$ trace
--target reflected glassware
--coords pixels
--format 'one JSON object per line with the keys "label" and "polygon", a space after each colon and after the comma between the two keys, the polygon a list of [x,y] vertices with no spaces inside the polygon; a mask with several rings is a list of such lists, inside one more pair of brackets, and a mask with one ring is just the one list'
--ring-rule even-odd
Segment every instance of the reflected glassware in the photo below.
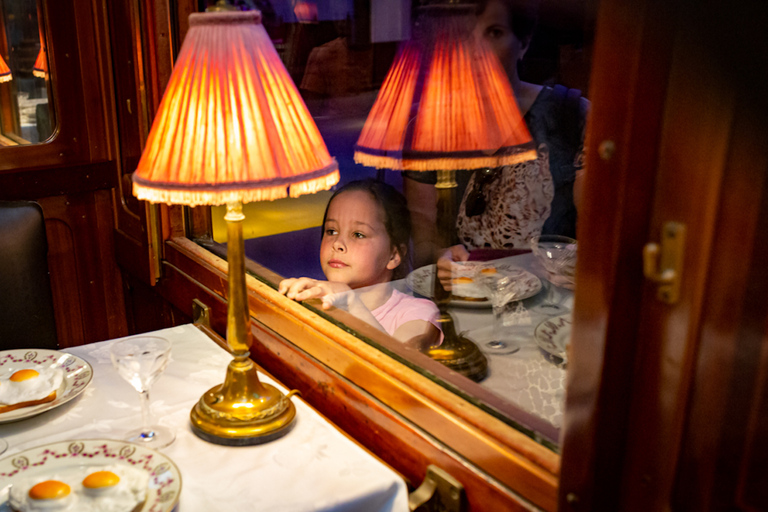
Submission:
{"label": "reflected glassware", "polygon": [[479,272],[478,281],[488,291],[492,306],[494,318],[492,339],[482,344],[483,351],[500,354],[511,354],[520,350],[520,344],[509,337],[505,335],[504,322],[504,313],[508,305],[514,301],[517,294],[514,276],[504,275],[498,273],[486,274]]}
{"label": "reflected glassware", "polygon": [[161,448],[167,446],[175,440],[175,432],[165,427],[152,424],[149,403],[149,390],[154,381],[160,376],[167,366],[169,360],[171,345],[169,341],[163,338],[154,336],[138,336],[117,341],[110,345],[110,354],[113,365],[117,370],[120,376],[127,381],[139,392],[140,396],[142,419],[142,428],[127,433],[126,440],[146,445],[155,448]]}
{"label": "reflected glassware", "polygon": [[543,294],[540,302],[532,307],[531,310],[542,314],[554,316],[563,314],[569,312],[571,309],[563,304],[566,298],[566,296],[561,289],[557,289],[552,283],[546,280],[542,280],[542,285],[545,289],[545,293]]}
{"label": "reflected glassware", "polygon": [[7,450],[9,445],[8,444],[5,440],[1,439],[0,440],[0,455],[6,451]]}
{"label": "reflected glassware", "polygon": [[575,276],[577,252],[577,240],[568,237],[556,235],[540,235],[531,238],[530,245],[533,253],[547,272],[549,281],[555,285],[573,289],[575,283]]}

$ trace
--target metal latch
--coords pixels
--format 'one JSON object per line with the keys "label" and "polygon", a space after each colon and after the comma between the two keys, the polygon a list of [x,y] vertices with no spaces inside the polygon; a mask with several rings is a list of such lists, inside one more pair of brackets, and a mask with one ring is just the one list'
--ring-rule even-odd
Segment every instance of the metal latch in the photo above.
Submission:
{"label": "metal latch", "polygon": [[423,482],[409,497],[409,510],[415,512],[463,512],[469,509],[463,485],[445,471],[433,465],[429,465]]}
{"label": "metal latch", "polygon": [[645,245],[643,253],[644,276],[658,284],[657,298],[665,303],[672,304],[677,302],[679,298],[684,258],[685,225],[677,222],[666,222],[663,227],[662,232],[661,245],[654,243],[649,243]]}
{"label": "metal latch", "polygon": [[211,308],[198,299],[193,299],[193,324],[200,330],[220,346],[226,350],[231,354],[232,352],[225,339],[218,335],[211,325]]}

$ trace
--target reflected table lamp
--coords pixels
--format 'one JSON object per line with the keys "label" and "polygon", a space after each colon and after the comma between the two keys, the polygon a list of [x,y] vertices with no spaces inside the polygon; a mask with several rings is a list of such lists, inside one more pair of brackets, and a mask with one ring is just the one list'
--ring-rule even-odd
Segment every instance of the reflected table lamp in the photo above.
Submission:
{"label": "reflected table lamp", "polygon": [[206,392],[191,412],[192,428],[198,436],[211,442],[228,445],[258,444],[280,437],[289,431],[295,419],[295,409],[289,398],[273,386],[260,382],[249,352],[252,341],[246,289],[242,202],[270,200],[328,189],[338,182],[339,177],[337,163],[329,154],[317,128],[262,25],[259,11],[223,11],[191,14],[188,33],[181,49],[133,179],[133,191],[138,198],[157,203],[189,205],[227,205],[228,259],[229,268],[228,291],[227,341],[234,358],[227,369],[224,383]]}
{"label": "reflected table lamp", "polygon": [[10,69],[5,60],[0,55],[0,83],[8,82],[12,80],[12,74]]}
{"label": "reflected table lamp", "polygon": [[[412,38],[401,46],[365,123],[355,149],[355,161],[366,166],[403,171],[437,171],[437,244],[444,249],[457,243],[455,220],[455,171],[492,168],[536,159],[534,144],[520,113],[506,74],[496,56],[488,47],[475,40],[472,33],[474,4],[438,3],[420,7]],[[487,375],[487,359],[472,341],[458,334],[447,308],[451,297],[434,275],[434,297],[440,311],[440,322],[444,335],[443,344],[424,351],[432,358],[476,381],[482,380]]]}
{"label": "reflected table lamp", "polygon": [[47,78],[48,70],[48,65],[45,47],[41,45],[41,47],[39,51],[33,66],[33,76],[40,78]]}

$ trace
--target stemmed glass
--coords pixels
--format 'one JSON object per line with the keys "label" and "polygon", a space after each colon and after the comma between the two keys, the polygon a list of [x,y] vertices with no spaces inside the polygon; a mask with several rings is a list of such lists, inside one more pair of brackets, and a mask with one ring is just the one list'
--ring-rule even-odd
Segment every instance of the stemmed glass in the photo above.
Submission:
{"label": "stemmed glass", "polygon": [[503,317],[508,304],[514,301],[518,293],[515,284],[515,276],[503,275],[496,273],[486,274],[481,271],[478,280],[489,294],[493,310],[494,318],[493,328],[491,340],[484,343],[486,351],[498,354],[511,354],[520,350],[520,345],[508,336],[503,337],[504,327],[504,322]]}
{"label": "stemmed glass", "polygon": [[171,345],[169,341],[163,338],[154,336],[139,336],[116,341],[110,345],[110,354],[113,365],[117,370],[120,376],[130,383],[140,394],[142,425],[140,429],[129,432],[126,436],[126,440],[146,445],[152,448],[161,448],[167,446],[175,440],[175,432],[165,427],[152,424],[150,410],[149,391],[152,384],[166,368],[169,361]]}
{"label": "stemmed glass", "polygon": [[571,238],[557,235],[542,235],[531,238],[530,243],[533,253],[547,272],[547,282],[543,283],[546,288],[546,295],[542,303],[535,308],[546,314],[561,314],[568,309],[561,305],[562,295],[559,302],[555,302],[556,291],[553,289],[553,285],[565,288],[573,289],[575,285],[575,273],[577,254],[577,241]]}

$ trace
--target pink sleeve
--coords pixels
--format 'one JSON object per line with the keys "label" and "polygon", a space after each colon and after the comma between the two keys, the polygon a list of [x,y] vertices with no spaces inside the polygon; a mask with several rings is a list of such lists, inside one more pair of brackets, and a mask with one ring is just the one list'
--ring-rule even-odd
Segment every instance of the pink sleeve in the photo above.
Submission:
{"label": "pink sleeve", "polygon": [[407,298],[401,301],[398,305],[396,317],[390,334],[394,334],[398,327],[410,321],[427,321],[436,327],[440,333],[440,343],[441,345],[444,337],[438,322],[439,316],[439,310],[435,304],[430,300],[406,296]]}

